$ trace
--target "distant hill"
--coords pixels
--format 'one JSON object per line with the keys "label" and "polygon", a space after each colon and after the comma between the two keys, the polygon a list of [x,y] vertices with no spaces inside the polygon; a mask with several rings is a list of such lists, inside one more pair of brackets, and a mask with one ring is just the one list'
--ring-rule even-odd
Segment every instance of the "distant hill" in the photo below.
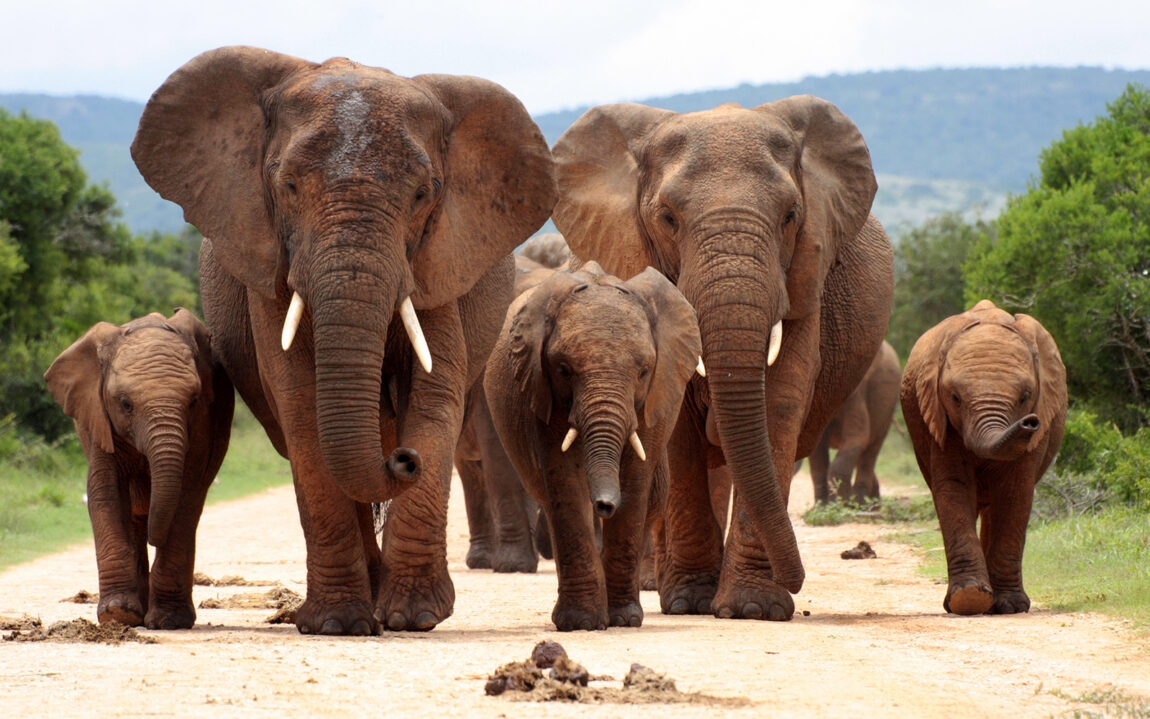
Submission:
{"label": "distant hill", "polygon": [[[984,219],[995,216],[1009,193],[1021,193],[1037,167],[1038,153],[1066,130],[1105,113],[1107,103],[1118,97],[1130,82],[1150,86],[1150,71],[1126,71],[1091,68],[1022,68],[889,71],[807,78],[793,83],[754,85],[637,100],[642,103],[682,112],[707,109],[729,101],[748,107],[795,94],[810,93],[834,102],[856,122],[867,140],[881,184],[874,211],[891,230],[950,210],[965,211],[981,206]],[[125,219],[136,233],[154,229],[173,231],[183,226],[180,208],[161,200],[138,175],[128,151],[143,105],[136,102],[92,96],[0,95],[0,106],[56,121],[65,140],[82,151],[81,159],[92,180],[107,181],[124,210]],[[588,108],[540,114],[535,118],[551,144]]]}

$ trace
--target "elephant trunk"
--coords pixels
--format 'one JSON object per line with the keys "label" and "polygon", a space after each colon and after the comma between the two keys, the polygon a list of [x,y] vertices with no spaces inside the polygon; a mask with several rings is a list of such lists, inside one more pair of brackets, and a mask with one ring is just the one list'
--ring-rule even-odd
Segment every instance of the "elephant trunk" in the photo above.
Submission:
{"label": "elephant trunk", "polygon": [[170,528],[178,507],[182,491],[188,436],[183,414],[177,406],[147,413],[144,418],[144,440],[141,444],[148,462],[151,483],[148,518],[148,542],[155,547],[163,546],[167,540]]}
{"label": "elephant trunk", "polygon": [[319,442],[324,462],[336,483],[349,497],[360,502],[383,502],[393,498],[409,487],[420,473],[422,460],[415,449],[398,447],[385,457],[381,442],[380,403],[384,349],[388,328],[401,294],[384,281],[385,273],[378,275],[365,270],[363,262],[350,258],[344,263],[316,263],[325,269],[318,274],[310,292],[315,341],[316,407]]}
{"label": "elephant trunk", "polygon": [[713,263],[685,262],[679,284],[697,311],[715,426],[732,479],[770,561],[775,582],[795,594],[801,589],[805,576],[795,536],[782,492],[767,424],[765,374],[770,330],[788,311],[783,270],[774,262],[756,263],[750,258],[737,264],[723,259],[746,254],[745,247],[766,241],[762,237],[724,231],[701,243],[699,255],[717,258]]}
{"label": "elephant trunk", "polygon": [[634,424],[628,413],[623,390],[630,386],[618,378],[590,378],[580,395],[595,398],[593,402],[577,408],[574,414],[574,426],[578,426],[583,439],[584,462],[591,503],[596,515],[605,519],[614,515],[622,501],[619,470],[627,428]]}
{"label": "elephant trunk", "polygon": [[966,446],[977,456],[983,459],[995,461],[1008,461],[1016,459],[1025,452],[1032,437],[1040,430],[1040,422],[1038,416],[1032,413],[1008,424],[1006,419],[996,415],[982,422],[973,423],[971,432],[965,439]]}

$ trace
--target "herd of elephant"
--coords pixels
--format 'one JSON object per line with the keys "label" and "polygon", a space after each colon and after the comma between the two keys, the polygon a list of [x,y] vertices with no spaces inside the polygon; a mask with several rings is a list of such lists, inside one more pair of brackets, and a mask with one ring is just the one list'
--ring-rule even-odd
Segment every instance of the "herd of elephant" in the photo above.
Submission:
{"label": "herd of elephant", "polygon": [[[833,104],[810,96],[682,114],[636,104],[604,105],[585,112],[551,148],[520,102],[502,87],[475,77],[428,75],[407,78],[340,58],[316,63],[257,48],[228,46],[199,55],[175,71],[147,102],[131,152],[144,179],[204,234],[199,267],[204,323],[185,310],[95,327],[62,353],[45,375],[49,389],[74,422],[89,461],[88,498],[99,571],[98,619],[168,629],[191,627],[195,528],[227,448],[236,391],[290,463],[306,546],[306,599],[294,617],[299,632],[335,635],[431,629],[451,615],[455,599],[446,559],[446,504],[454,465],[463,481],[473,537],[468,564],[533,571],[537,544],[556,559],[559,587],[552,618],[560,631],[641,625],[643,582],[654,584],[664,613],[789,620],[805,574],[787,506],[794,461],[810,456],[814,475],[832,479],[819,493],[877,495],[873,464],[900,388],[905,422],[938,512],[950,573],[945,608],[960,614],[1027,611],[1020,563],[1033,488],[1059,447],[1066,406],[1065,373],[1054,342],[1033,318],[1002,312],[987,301],[938,325],[919,339],[900,377],[897,357],[885,342],[894,284],[892,246],[870,209],[877,186],[866,143],[856,126]],[[573,255],[557,269],[513,252],[551,217]],[[386,520],[377,529],[372,506],[387,502]]]}

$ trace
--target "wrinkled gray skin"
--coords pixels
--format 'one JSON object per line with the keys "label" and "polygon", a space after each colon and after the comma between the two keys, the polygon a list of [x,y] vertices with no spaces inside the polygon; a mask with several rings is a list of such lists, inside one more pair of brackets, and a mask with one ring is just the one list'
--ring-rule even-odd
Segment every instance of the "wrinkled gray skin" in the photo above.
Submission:
{"label": "wrinkled gray skin", "polygon": [[[228,446],[234,401],[234,388],[220,365],[213,361],[207,329],[189,312],[180,308],[169,320],[155,313],[120,326],[99,322],[55,360],[44,376],[52,395],[73,420],[89,463],[87,494],[96,550],[99,581],[98,620],[159,629],[181,629],[193,626],[196,615],[192,598],[196,530],[207,492],[220,467]],[[147,543],[156,547],[154,562],[149,572]]]}
{"label": "wrinkled gray skin", "polygon": [[[880,499],[880,488],[875,469],[876,461],[892,422],[898,401],[901,370],[898,358],[892,346],[885,341],[860,384],[847,399],[828,425],[809,459],[815,499],[819,502],[827,502],[833,494],[843,500],[850,499],[860,504]],[[831,448],[837,450],[834,460],[828,459]]]}
{"label": "wrinkled gray skin", "polygon": [[[545,509],[550,523],[560,592],[551,617],[559,631],[604,629],[608,626],[639,626],[644,616],[639,600],[639,569],[649,516],[663,494],[666,443],[678,413],[685,385],[696,367],[700,345],[694,311],[672,284],[652,268],[623,283],[592,262],[575,272],[558,271],[513,303],[486,369],[485,388],[496,430],[527,489]],[[645,451],[645,462],[628,438],[635,432]],[[596,548],[595,525],[602,521],[602,550]],[[565,452],[562,446],[571,429],[578,433]]]}
{"label": "wrinkled gray skin", "polygon": [[[455,594],[446,562],[446,497],[468,390],[479,376],[512,295],[512,251],[546,221],[555,200],[554,167],[544,138],[520,102],[501,86],[476,78],[433,74],[409,78],[342,58],[317,63],[257,48],[228,46],[202,54],[175,71],[152,96],[143,114],[131,153],[144,178],[163,196],[179,204],[206,238],[199,262],[205,316],[230,377],[280,453],[290,459],[307,551],[307,595],[294,620],[302,633],[366,635],[381,629],[427,631],[452,614]],[[413,307],[429,350],[430,364],[417,360],[400,312]],[[297,293],[304,303],[298,330],[286,350],[281,342],[289,303]],[[381,543],[377,543],[370,505],[391,500]]]}
{"label": "wrinkled gray skin", "polygon": [[943,608],[956,614],[1007,613],[1027,612],[1031,603],[1022,582],[1022,559],[1034,489],[1061,446],[1067,407],[1066,373],[1053,337],[1034,318],[1024,314],[1010,315],[984,299],[968,312],[950,317],[922,335],[910,353],[902,378],[900,396],[903,414],[919,466],[932,493],[947,557],[948,585]]}

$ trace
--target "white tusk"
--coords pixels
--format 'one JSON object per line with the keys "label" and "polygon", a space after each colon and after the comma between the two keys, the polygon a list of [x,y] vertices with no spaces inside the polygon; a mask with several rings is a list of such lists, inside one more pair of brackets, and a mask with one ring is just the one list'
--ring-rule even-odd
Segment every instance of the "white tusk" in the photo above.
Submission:
{"label": "white tusk", "polygon": [[632,447],[641,461],[646,461],[646,454],[637,433],[633,431],[630,436],[629,440]]}
{"label": "white tusk", "polygon": [[701,355],[698,359],[698,363],[696,368],[696,372],[702,377],[706,377],[706,369]]}
{"label": "white tusk", "polygon": [[298,292],[294,292],[286,315],[281,336],[281,345],[283,350],[287,351],[290,347],[293,341],[301,319],[304,308],[304,301]]}
{"label": "white tusk", "polygon": [[432,359],[426,339],[421,328],[413,305],[409,296],[400,304],[400,314],[405,328],[414,350],[424,370],[430,375],[432,369]]}
{"label": "white tusk", "polygon": [[565,437],[561,445],[561,451],[566,452],[574,442],[578,435],[577,428],[571,427]]}
{"label": "white tusk", "polygon": [[771,329],[769,339],[769,343],[767,359],[767,365],[770,366],[774,364],[778,356],[782,340],[782,322],[780,319]]}

